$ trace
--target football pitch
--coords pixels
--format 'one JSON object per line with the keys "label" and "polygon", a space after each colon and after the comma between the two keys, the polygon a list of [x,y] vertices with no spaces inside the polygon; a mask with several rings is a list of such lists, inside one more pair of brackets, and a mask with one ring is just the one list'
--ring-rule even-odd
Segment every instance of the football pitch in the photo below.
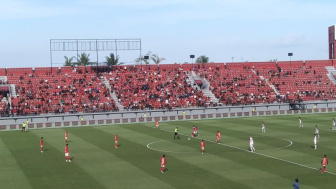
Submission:
{"label": "football pitch", "polygon": [[[291,188],[295,178],[299,179],[302,188],[336,188],[336,131],[331,130],[333,114],[311,114],[303,115],[256,117],[217,119],[193,121],[184,121],[164,122],[160,123],[160,130],[155,130],[155,123],[126,124],[103,126],[31,130],[25,133],[17,131],[0,132],[0,180],[1,188],[91,188],[221,188],[240,188],[244,189],[279,188]],[[71,164],[64,161],[64,134],[66,129],[69,131],[69,149],[72,160]],[[324,174],[320,174],[321,162],[324,154],[328,155],[329,163]],[[316,151],[313,145],[313,135],[315,131],[315,125],[319,126],[320,136]],[[160,170],[160,159],[164,153],[167,159],[166,172],[162,174]],[[189,140],[193,125],[197,125],[200,136]],[[254,145],[256,152],[249,152],[249,136],[254,137]],[[119,136],[119,149],[114,149],[114,136],[117,132]],[[180,139],[173,140],[175,126],[179,127]],[[221,143],[217,145],[215,138],[218,129],[222,134]],[[44,137],[44,153],[40,153],[39,138]],[[200,143],[201,139],[205,139],[205,153],[201,154]],[[265,121],[266,133],[261,133],[261,121]],[[302,116],[303,128],[299,128],[298,116]]]}

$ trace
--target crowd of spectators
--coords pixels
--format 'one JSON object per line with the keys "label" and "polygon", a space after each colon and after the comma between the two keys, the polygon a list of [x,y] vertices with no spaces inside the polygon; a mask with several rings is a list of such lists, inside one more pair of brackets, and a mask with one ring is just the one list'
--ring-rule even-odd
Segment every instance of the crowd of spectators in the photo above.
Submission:
{"label": "crowd of spectators", "polygon": [[273,90],[270,86],[266,84],[265,80],[261,79],[255,74],[254,74],[250,68],[246,67],[234,69],[215,69],[199,70],[198,74],[210,82],[210,89],[215,96],[219,99],[219,101],[225,105],[249,105],[259,103],[272,103],[276,102],[281,101],[281,97],[276,95]]}
{"label": "crowd of spectators", "polygon": [[131,67],[120,67],[112,71],[105,75],[110,80],[111,90],[115,92],[118,99],[127,110],[161,109],[167,109],[193,107],[205,107],[210,100],[199,90],[192,87],[190,83],[187,82],[188,75],[184,70],[177,68],[173,69],[167,68],[158,68],[160,67],[149,69],[138,69]]}
{"label": "crowd of spectators", "polygon": [[298,102],[310,100],[321,100],[336,99],[336,89],[335,85],[331,83],[329,78],[327,76],[327,70],[322,66],[309,66],[307,67],[301,66],[299,67],[279,67],[276,69],[267,69],[259,70],[259,73],[269,80],[270,84],[272,84],[279,91],[281,95],[286,97],[290,101],[294,101]]}
{"label": "crowd of spectators", "polygon": [[31,74],[16,76],[8,76],[8,81],[16,85],[17,98],[11,97],[12,107],[12,115],[27,115],[46,114],[50,113],[55,114],[67,113],[88,112],[113,111],[118,111],[117,107],[112,99],[108,90],[102,83],[94,73],[84,73],[80,71],[72,73],[59,73],[52,75],[39,75]]}
{"label": "crowd of spectators", "polygon": [[[115,93],[118,102],[127,110],[135,110],[170,109],[193,107],[205,107],[214,105],[209,97],[205,96],[199,88],[191,85],[187,74],[190,69],[185,69],[181,66],[164,67],[154,66],[149,67],[117,66],[112,69],[105,67],[101,69],[87,71],[75,68],[69,72],[58,71],[54,73],[23,73],[7,75],[8,81],[2,81],[0,85],[15,84],[17,97],[11,97],[0,102],[0,115],[22,115],[55,114],[85,112],[95,112],[118,111],[118,107],[110,94]],[[249,105],[259,103],[267,103],[300,102],[308,100],[327,100],[336,98],[336,86],[332,84],[327,76],[327,72],[324,66],[311,66],[255,68],[247,66],[232,68],[222,66],[206,67],[199,66],[191,70],[210,83],[209,89],[222,105]],[[0,99],[9,96],[8,91],[0,93]],[[103,79],[108,79],[110,89],[104,84]]]}

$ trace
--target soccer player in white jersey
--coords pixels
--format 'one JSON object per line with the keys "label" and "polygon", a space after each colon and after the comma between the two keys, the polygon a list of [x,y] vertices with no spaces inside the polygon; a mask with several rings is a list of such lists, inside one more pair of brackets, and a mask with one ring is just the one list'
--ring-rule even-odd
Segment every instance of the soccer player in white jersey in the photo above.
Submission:
{"label": "soccer player in white jersey", "polygon": [[318,126],[316,125],[315,129],[315,133],[318,138],[320,138]]}
{"label": "soccer player in white jersey", "polygon": [[250,144],[250,148],[251,152],[255,152],[254,143],[254,141],[252,137],[250,136],[249,135]]}
{"label": "soccer player in white jersey", "polygon": [[332,124],[332,130],[336,130],[336,123],[334,118],[333,117]]}
{"label": "soccer player in white jersey", "polygon": [[317,148],[317,143],[318,141],[317,136],[315,133],[313,136],[314,146],[315,151]]}
{"label": "soccer player in white jersey", "polygon": [[265,125],[263,121],[262,122],[262,127],[261,131],[262,133],[266,133]]}
{"label": "soccer player in white jersey", "polygon": [[301,117],[299,117],[299,128],[303,127],[303,123],[302,122]]}

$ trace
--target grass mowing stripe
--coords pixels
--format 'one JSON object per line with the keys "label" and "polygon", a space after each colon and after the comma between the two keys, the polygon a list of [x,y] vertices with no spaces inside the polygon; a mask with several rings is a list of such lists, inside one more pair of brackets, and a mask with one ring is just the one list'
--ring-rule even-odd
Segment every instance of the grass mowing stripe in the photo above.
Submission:
{"label": "grass mowing stripe", "polygon": [[[286,150],[292,150],[296,152],[300,152],[305,154],[307,155],[314,156],[319,159],[321,158],[321,154],[327,154],[327,152],[330,156],[330,160],[334,159],[335,161],[336,159],[336,152],[335,152],[333,147],[330,148],[329,146],[325,145],[322,144],[323,138],[321,141],[318,145],[318,151],[313,153],[311,152],[313,149],[313,139],[312,135],[307,136],[309,135],[304,136],[302,135],[303,140],[297,140],[300,138],[292,138],[294,139],[287,137],[291,140],[295,141],[293,145],[297,148],[290,148]],[[231,137],[238,138],[243,140],[252,133],[248,133],[243,130],[241,131],[237,131],[232,127],[223,127],[212,125],[211,127],[215,130],[219,130],[222,132],[223,136],[228,135]],[[250,127],[248,126],[244,126],[246,125],[241,122],[237,123],[232,122],[236,125],[240,125],[243,127]],[[208,127],[208,125],[206,124],[199,123],[200,126],[199,129],[206,128],[202,126],[204,126]],[[263,136],[264,134],[258,133],[256,134],[251,135],[253,136]],[[300,128],[292,128],[289,130],[288,128],[287,131],[295,130],[297,130]],[[263,141],[259,141],[255,140],[256,144],[261,142]],[[269,133],[264,135],[269,135],[270,131]],[[245,133],[243,135],[243,137],[241,133]],[[273,143],[269,143],[270,146]],[[275,148],[274,144],[273,145]]]}
{"label": "grass mowing stripe", "polygon": [[[334,186],[335,182],[334,179],[336,174],[332,172],[326,172],[331,176],[328,176],[319,174],[319,169],[290,161],[260,153],[252,153],[247,150],[224,144],[221,145],[236,149],[238,150],[247,152],[251,154],[255,154],[267,158],[279,161],[281,162],[281,164],[269,163],[266,158],[265,161],[261,160],[256,156],[250,161],[247,162],[254,166],[258,169],[266,169],[270,170],[275,168],[273,167],[277,167],[276,170],[273,170],[275,174],[278,174],[279,176],[286,177],[290,179],[298,176],[296,175],[304,175],[307,180],[306,182],[308,185],[307,187],[315,186],[315,187],[319,188],[320,184],[316,183],[315,180],[317,177],[322,182],[329,186]],[[236,160],[237,162],[246,163],[246,158],[244,155],[240,156],[231,156],[232,160]],[[291,165],[295,165],[302,168],[293,170]],[[160,129],[171,133],[173,131],[168,130]],[[155,128],[150,126],[144,125],[150,128]],[[256,162],[260,162],[259,165],[256,165]],[[314,170],[314,172],[308,171],[310,170]],[[230,153],[225,155],[227,156],[231,154]],[[216,143],[211,141],[207,142]],[[260,185],[263,187],[265,185]],[[244,173],[239,174],[243,175]],[[184,135],[187,136],[189,135]],[[227,158],[229,157],[224,157]]]}
{"label": "grass mowing stripe", "polygon": [[45,153],[40,153],[39,144],[40,137],[33,133],[37,132],[32,130],[26,133],[14,132],[5,132],[1,133],[2,138],[7,147],[10,151],[20,167],[25,174],[33,188],[103,188],[100,184],[90,177],[82,170],[74,164],[66,163],[64,159],[64,154],[49,145],[48,142],[45,142],[46,149]]}
{"label": "grass mowing stripe", "polygon": [[[93,177],[109,189],[112,185],[118,188],[134,188],[135,186],[138,188],[146,188],[150,185],[153,187],[170,188],[174,188],[149,175],[145,172],[132,165],[115,155],[109,151],[89,142],[89,141],[83,139],[77,135],[79,130],[90,133],[92,138],[102,143],[104,143],[108,146],[109,150],[123,150],[122,148],[116,149],[114,147],[114,135],[111,135],[111,138],[107,141],[103,139],[91,131],[95,128],[89,127],[85,128],[71,129],[69,131],[69,137],[71,141],[71,146],[76,156],[74,162]],[[136,173],[136,177],[132,177],[133,174]],[[115,130],[116,126],[112,128]],[[132,182],[129,182],[131,178]],[[122,145],[127,145],[123,143]],[[108,129],[112,129],[111,127]]]}
{"label": "grass mowing stripe", "polygon": [[[168,165],[168,171],[162,175],[160,172],[160,166],[159,161],[163,153],[147,149],[144,140],[139,139],[139,142],[132,141],[119,135],[121,143],[121,147],[117,150],[111,150],[110,146],[106,145],[106,140],[107,141],[111,141],[113,135],[96,128],[89,133],[84,132],[77,135],[85,140],[97,145],[119,157],[146,172],[153,177],[157,178],[176,188],[208,188],[221,187],[225,184],[234,188],[250,188],[248,187],[219,176],[211,172],[192,165],[178,159],[171,155],[167,155]],[[93,139],[91,135],[99,136],[105,142],[101,142]],[[138,128],[133,125],[124,125],[120,127],[129,129],[130,128]],[[155,130],[151,133],[147,133],[148,136],[155,137]],[[197,182],[194,178],[202,178],[202,182]],[[130,156],[130,151],[132,152]]]}
{"label": "grass mowing stripe", "polygon": [[[282,159],[275,157],[274,157],[267,155],[256,152],[252,153],[255,154],[269,158],[281,161],[292,164],[303,167],[315,170],[319,170],[319,169],[312,167],[304,165],[297,163]],[[221,145],[232,148],[240,150],[247,152],[251,153],[248,150],[244,149],[229,145],[222,143],[219,144]],[[336,173],[326,171],[326,173],[328,173],[336,176]],[[206,140],[205,141],[213,143],[215,143],[214,141]],[[168,132],[172,132],[167,130],[162,129],[161,130]],[[148,126],[147,127],[153,128],[155,127]],[[188,137],[188,135],[182,134],[183,135]]]}
{"label": "grass mowing stripe", "polygon": [[[182,159],[184,158],[187,162],[192,163],[190,160],[192,158],[198,157],[198,161],[195,166],[198,166],[204,169],[214,172],[220,176],[227,178],[238,183],[242,183],[241,181],[247,178],[251,178],[250,171],[246,171],[246,166],[258,173],[252,176],[255,178],[264,179],[276,177],[277,180],[287,181],[292,182],[288,178],[284,178],[278,175],[276,171],[269,171],[269,169],[261,166],[261,170],[257,165],[250,164],[250,162],[245,159],[246,158],[240,150],[236,151],[240,153],[233,153],[229,155],[225,151],[220,149],[218,145],[213,143],[208,143],[206,146],[206,154],[202,155],[198,152],[199,155],[189,154],[189,158],[187,154],[182,155],[173,153],[172,156],[176,156],[176,158]],[[181,145],[185,145],[189,146],[192,142],[192,145],[199,150],[199,141],[195,143],[193,139],[189,141],[185,142],[187,138],[183,138],[175,141]],[[149,129],[154,128],[149,126],[147,130],[146,128],[145,130],[138,127],[129,127],[134,131],[138,131],[139,129],[144,133],[149,133],[148,129]],[[216,156],[217,161],[208,162],[212,159],[208,156]],[[241,165],[244,165],[245,169],[243,168],[242,172],[237,173],[237,169],[241,169]],[[243,156],[244,160],[237,161],[237,156]],[[251,161],[260,159],[261,158],[255,157],[251,157]],[[171,134],[168,135],[171,136]]]}
{"label": "grass mowing stripe", "polygon": [[0,172],[1,170],[0,177],[0,182],[2,186],[9,189],[14,188],[32,188],[27,178],[24,173],[7,147],[4,143],[2,139],[2,135],[0,133],[0,153],[1,151],[0,160]]}

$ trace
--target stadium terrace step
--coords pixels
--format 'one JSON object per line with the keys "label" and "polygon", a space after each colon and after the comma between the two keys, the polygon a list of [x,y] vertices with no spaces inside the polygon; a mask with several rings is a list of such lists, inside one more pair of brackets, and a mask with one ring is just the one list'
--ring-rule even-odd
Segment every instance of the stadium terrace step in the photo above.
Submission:
{"label": "stadium terrace step", "polygon": [[199,80],[203,81],[203,86],[202,84],[201,90],[204,94],[206,97],[210,98],[210,102],[219,104],[219,99],[217,98],[216,97],[209,89],[210,83],[204,78],[202,78],[193,71],[192,70],[192,74],[191,74],[193,79],[195,80],[195,77],[198,81]]}
{"label": "stadium terrace step", "polygon": [[280,95],[280,93],[276,88],[276,87],[268,82],[269,80],[264,78],[263,76],[259,76],[260,78],[261,79],[265,81],[267,85],[269,85],[274,91],[277,95]]}
{"label": "stadium terrace step", "polygon": [[17,96],[15,84],[10,84],[10,93],[12,97],[16,98]]}
{"label": "stadium terrace step", "polygon": [[106,87],[108,89],[112,99],[113,99],[119,110],[120,111],[124,111],[124,106],[123,108],[122,104],[120,104],[117,97],[113,91],[111,91],[111,86],[109,82],[105,76],[103,76],[102,81],[102,82]]}
{"label": "stadium terrace step", "polygon": [[193,75],[192,72],[189,71],[187,75],[188,75],[188,77],[187,81],[194,89],[198,89],[199,91],[200,88],[196,83]]}
{"label": "stadium terrace step", "polygon": [[325,68],[327,69],[328,73],[327,75],[331,82],[335,85],[336,85],[336,81],[335,77],[336,75],[336,71],[335,67],[331,66],[326,66]]}

